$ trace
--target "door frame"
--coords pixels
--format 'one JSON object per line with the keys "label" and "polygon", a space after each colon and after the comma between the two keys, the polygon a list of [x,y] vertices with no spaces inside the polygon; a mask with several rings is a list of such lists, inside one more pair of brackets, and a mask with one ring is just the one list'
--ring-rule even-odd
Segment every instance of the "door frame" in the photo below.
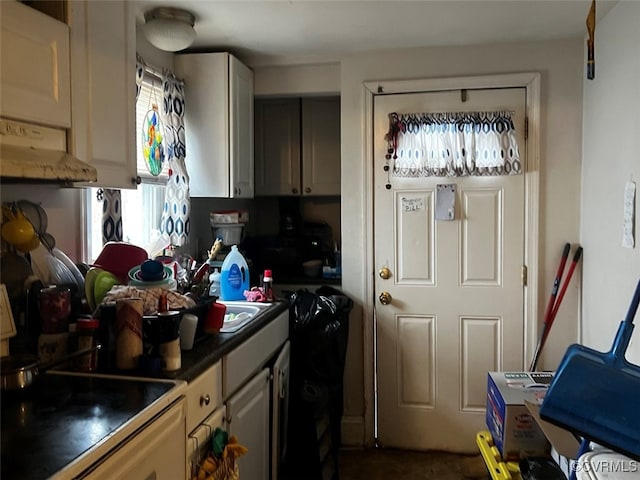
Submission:
{"label": "door frame", "polygon": [[364,419],[364,446],[371,447],[376,443],[374,421],[377,403],[375,399],[375,351],[374,338],[376,298],[374,289],[376,270],[374,255],[374,211],[373,207],[374,179],[373,165],[374,161],[373,110],[375,96],[381,94],[414,93],[454,90],[522,87],[526,89],[526,167],[523,172],[525,176],[525,213],[524,254],[527,271],[527,281],[524,287],[524,325],[523,366],[527,364],[534,349],[537,336],[538,300],[539,225],[540,143],[540,74],[535,72],[509,74],[404,80],[377,81],[363,82],[362,93],[364,100],[364,130],[363,134],[364,148],[364,183],[365,207],[364,218],[365,244],[362,260],[364,265],[369,266],[368,273],[363,279],[363,291],[369,300],[363,304],[363,320]]}

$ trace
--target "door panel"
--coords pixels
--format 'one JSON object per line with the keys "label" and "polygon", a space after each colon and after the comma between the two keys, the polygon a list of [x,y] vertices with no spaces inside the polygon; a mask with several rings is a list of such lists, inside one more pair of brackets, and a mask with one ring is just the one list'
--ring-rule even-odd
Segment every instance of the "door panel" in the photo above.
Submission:
{"label": "door panel", "polygon": [[[522,370],[524,338],[524,293],[520,273],[524,258],[524,175],[497,177],[449,177],[397,178],[384,170],[389,113],[445,112],[513,110],[522,163],[526,166],[524,132],[525,88],[470,90],[465,103],[461,102],[459,91],[385,95],[374,96],[374,269],[388,268],[392,274],[386,279],[375,276],[378,431],[379,442],[384,446],[415,449],[436,449],[471,453],[476,451],[475,434],[483,428],[487,372],[495,370]],[[441,184],[455,185],[456,206],[454,220],[442,221],[435,218],[436,191]],[[385,306],[376,299],[385,290],[393,299]]]}

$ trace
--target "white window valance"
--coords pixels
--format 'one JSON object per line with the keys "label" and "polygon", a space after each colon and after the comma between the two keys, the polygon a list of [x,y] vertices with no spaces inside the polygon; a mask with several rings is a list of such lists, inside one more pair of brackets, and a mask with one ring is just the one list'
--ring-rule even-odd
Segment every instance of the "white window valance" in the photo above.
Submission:
{"label": "white window valance", "polygon": [[397,177],[456,176],[487,176],[520,174],[522,170],[514,125],[512,120],[513,112],[503,111],[494,112],[472,112],[389,114],[390,124],[389,131],[385,137],[388,143],[387,161],[392,160],[391,175]]}

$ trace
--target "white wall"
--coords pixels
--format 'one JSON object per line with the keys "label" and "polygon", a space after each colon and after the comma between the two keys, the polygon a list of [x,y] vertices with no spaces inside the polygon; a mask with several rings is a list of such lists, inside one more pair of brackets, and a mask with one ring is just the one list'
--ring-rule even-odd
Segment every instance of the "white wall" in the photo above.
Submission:
{"label": "white wall", "polygon": [[[581,237],[585,250],[582,307],[582,339],[584,344],[601,351],[609,351],[619,323],[625,316],[636,285],[640,278],[640,255],[638,217],[636,213],[635,249],[622,248],[623,192],[625,182],[633,180],[640,189],[640,56],[638,49],[640,45],[640,2],[619,2],[596,26],[595,80],[584,80],[584,102]],[[640,335],[637,327],[627,358],[636,364],[640,363]],[[637,190],[635,203],[637,212],[640,206],[640,196]],[[640,319],[636,316],[635,324],[640,324]]]}

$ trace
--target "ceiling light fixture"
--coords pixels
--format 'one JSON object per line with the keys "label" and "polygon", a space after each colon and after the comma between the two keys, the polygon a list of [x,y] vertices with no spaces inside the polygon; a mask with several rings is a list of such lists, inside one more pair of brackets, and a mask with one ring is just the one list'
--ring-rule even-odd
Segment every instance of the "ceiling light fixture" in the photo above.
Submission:
{"label": "ceiling light fixture", "polygon": [[166,51],[173,52],[182,50],[190,46],[195,39],[196,34],[194,29],[195,17],[193,14],[185,10],[168,7],[160,7],[147,11],[144,15],[145,20],[144,31],[145,36],[150,43],[159,49]]}

